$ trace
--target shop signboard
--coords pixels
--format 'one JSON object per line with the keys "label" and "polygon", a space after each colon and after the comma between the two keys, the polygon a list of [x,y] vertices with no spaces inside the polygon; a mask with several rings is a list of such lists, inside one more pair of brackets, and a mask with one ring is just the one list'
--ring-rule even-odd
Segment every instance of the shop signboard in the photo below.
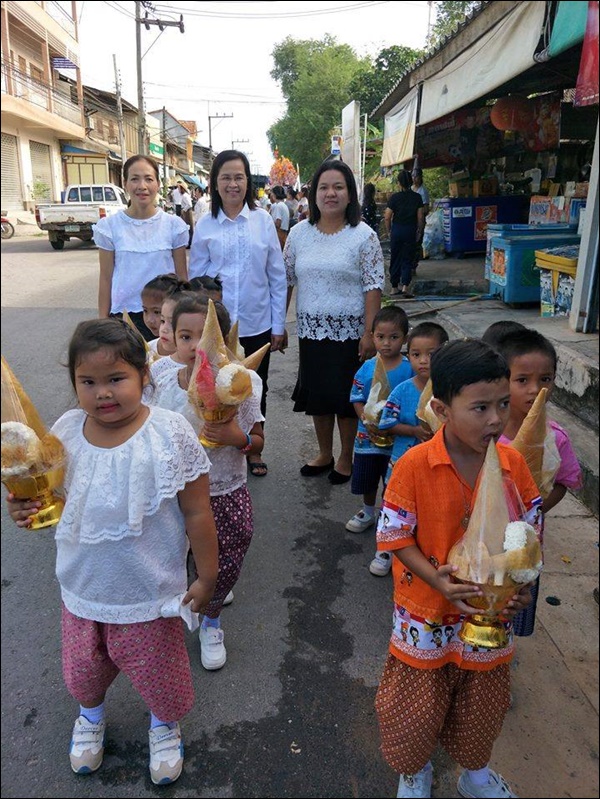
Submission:
{"label": "shop signboard", "polygon": [[476,206],[476,218],[474,228],[474,240],[479,241],[487,241],[487,228],[489,224],[495,224],[498,220],[498,212],[497,205],[482,206]]}

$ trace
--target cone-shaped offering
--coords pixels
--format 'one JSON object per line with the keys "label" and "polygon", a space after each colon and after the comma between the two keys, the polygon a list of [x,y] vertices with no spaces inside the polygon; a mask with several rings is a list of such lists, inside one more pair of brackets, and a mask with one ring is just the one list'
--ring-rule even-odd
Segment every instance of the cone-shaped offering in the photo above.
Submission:
{"label": "cone-shaped offering", "polygon": [[[252,394],[252,382],[248,362],[258,366],[270,344],[268,344],[241,363],[234,359],[232,353],[228,351],[219,324],[214,303],[209,299],[207,316],[202,336],[196,350],[196,359],[188,390],[188,397],[198,416],[204,421],[225,423],[230,420],[235,414],[239,405]],[[207,447],[219,446],[201,436],[201,443]]]}
{"label": "cone-shaped offering", "polygon": [[441,427],[442,423],[434,412],[431,407],[431,401],[433,397],[432,382],[429,378],[421,394],[416,412],[416,416],[420,421],[423,427],[428,430],[433,434]]}
{"label": "cone-shaped offering", "polygon": [[469,600],[469,604],[484,611],[465,618],[459,636],[461,640],[474,646],[493,648],[506,646],[508,641],[504,626],[497,616],[509,599],[523,585],[536,579],[542,568],[541,546],[535,529],[522,519],[525,511],[515,487],[503,475],[494,441],[490,441],[479,479],[473,507],[465,533],[449,552],[448,562],[458,568],[453,577],[459,582],[478,585],[484,594]]}
{"label": "cone-shaped offering", "polygon": [[379,430],[379,424],[384,407],[391,391],[386,369],[379,354],[376,357],[375,367],[370,391],[366,402],[364,406],[363,421],[368,432],[370,441],[377,446],[385,448],[393,445],[393,436]]}
{"label": "cone-shaped offering", "polygon": [[59,521],[64,503],[62,498],[52,492],[60,488],[63,482],[66,453],[60,440],[48,431],[36,409],[3,357],[1,363],[1,387],[2,393],[1,416],[1,480],[17,499],[33,500],[41,502],[41,508],[33,514],[30,529],[40,529],[54,525]]}
{"label": "cone-shaped offering", "polygon": [[548,389],[542,387],[511,445],[520,452],[524,457],[543,498],[547,497],[552,490],[555,476],[560,464],[560,457],[553,432],[547,423],[546,408]]}
{"label": "cone-shaped offering", "polygon": [[227,348],[238,361],[243,361],[245,357],[245,352],[240,343],[239,336],[239,325],[237,319],[236,322],[233,324],[227,337]]}

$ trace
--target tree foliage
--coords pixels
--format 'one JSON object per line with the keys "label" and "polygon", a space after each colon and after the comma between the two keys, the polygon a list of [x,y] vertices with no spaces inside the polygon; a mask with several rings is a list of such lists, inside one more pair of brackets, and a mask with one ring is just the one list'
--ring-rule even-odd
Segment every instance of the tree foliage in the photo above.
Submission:
{"label": "tree foliage", "polygon": [[361,112],[370,113],[392,89],[400,79],[423,55],[423,51],[403,46],[394,45],[381,50],[376,57],[363,64],[360,70],[355,76],[350,86],[351,97],[361,102]]}
{"label": "tree foliage", "polygon": [[286,114],[266,132],[272,148],[276,145],[295,163],[300,164],[302,174],[311,174],[329,153],[331,130],[341,122],[341,110],[351,100],[350,85],[355,74],[361,69],[362,63],[349,45],[339,44],[328,35],[321,40],[295,40],[289,36],[273,50],[274,66],[271,75],[279,83],[287,104]]}
{"label": "tree foliage", "polygon": [[433,48],[439,44],[442,40],[451,34],[457,29],[459,24],[465,20],[467,14],[472,10],[481,4],[476,0],[440,0],[433,3],[436,12],[435,21],[430,32],[428,43],[429,48]]}

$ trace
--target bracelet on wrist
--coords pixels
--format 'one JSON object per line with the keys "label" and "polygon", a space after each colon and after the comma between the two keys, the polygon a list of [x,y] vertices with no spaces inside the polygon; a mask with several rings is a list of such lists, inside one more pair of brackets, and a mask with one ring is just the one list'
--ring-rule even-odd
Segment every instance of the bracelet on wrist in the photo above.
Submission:
{"label": "bracelet on wrist", "polygon": [[244,445],[242,447],[238,447],[238,450],[244,454],[247,454],[251,449],[253,445],[252,439],[250,434],[246,432],[246,441]]}

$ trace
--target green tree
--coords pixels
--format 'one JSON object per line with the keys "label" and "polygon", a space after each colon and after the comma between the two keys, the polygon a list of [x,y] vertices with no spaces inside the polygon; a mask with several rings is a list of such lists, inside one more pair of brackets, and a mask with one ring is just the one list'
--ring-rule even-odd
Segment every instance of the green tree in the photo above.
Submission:
{"label": "green tree", "polygon": [[328,35],[321,40],[298,40],[288,37],[273,50],[274,66],[271,75],[279,83],[287,104],[286,114],[266,132],[272,148],[276,147],[293,162],[300,165],[302,175],[310,175],[330,152],[330,131],[341,123],[341,109],[352,99],[350,88],[353,78],[365,66],[350,46],[337,43],[335,39]]}
{"label": "green tree", "polygon": [[480,5],[480,2],[472,0],[440,0],[432,3],[436,11],[435,21],[430,32],[428,43],[428,48],[434,48],[446,37],[453,33],[458,27],[460,23],[465,21],[466,15],[472,10]]}
{"label": "green tree", "polygon": [[352,97],[361,103],[361,112],[368,113],[373,111],[398,82],[403,75],[407,72],[425,52],[408,47],[395,45],[381,50],[376,57],[363,64],[360,70],[355,76],[350,86]]}

